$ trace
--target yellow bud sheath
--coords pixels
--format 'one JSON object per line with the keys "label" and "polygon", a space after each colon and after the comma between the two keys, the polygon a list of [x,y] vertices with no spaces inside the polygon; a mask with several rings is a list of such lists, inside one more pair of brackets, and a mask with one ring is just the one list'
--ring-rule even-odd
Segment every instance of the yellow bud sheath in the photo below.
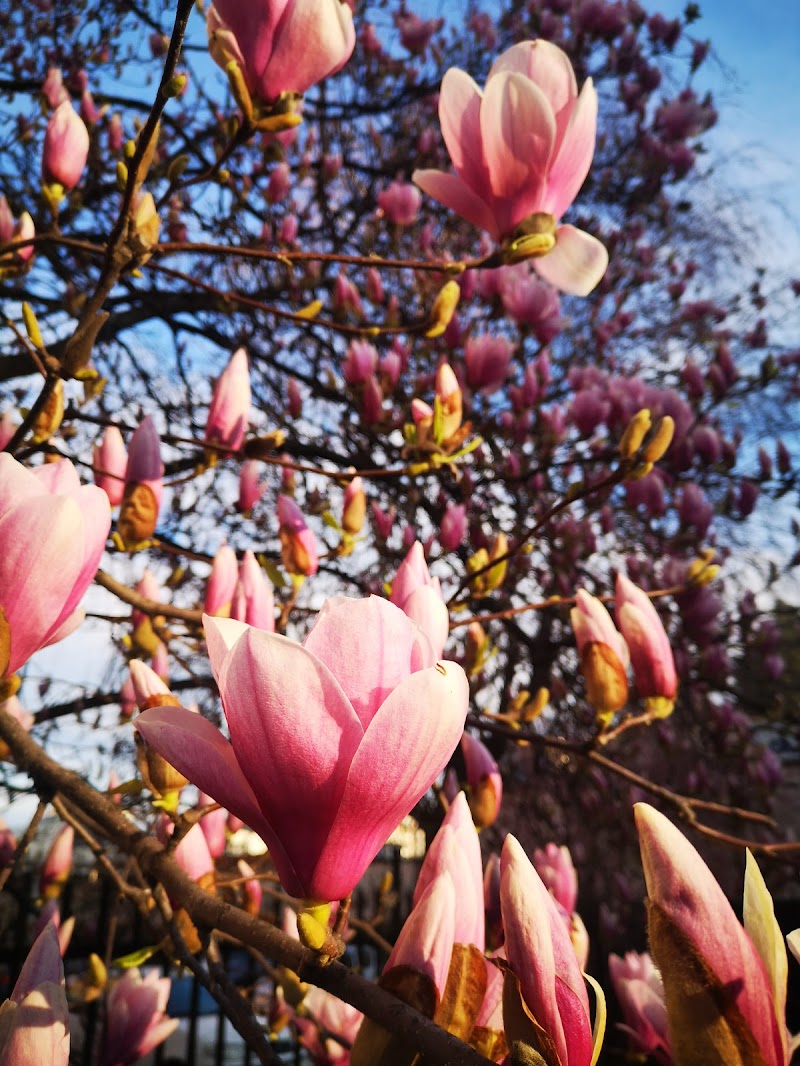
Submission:
{"label": "yellow bud sheath", "polygon": [[623,458],[630,458],[637,453],[641,446],[647,433],[650,429],[652,424],[650,411],[645,408],[638,411],[633,417],[626,428],[620,441],[619,448],[620,453]]}
{"label": "yellow bud sheath", "polygon": [[673,439],[675,425],[672,417],[668,415],[658,420],[651,435],[642,450],[642,457],[644,461],[654,463],[658,461],[667,451]]}
{"label": "yellow bud sheath", "polygon": [[443,334],[451,321],[459,301],[460,295],[460,287],[456,281],[450,280],[442,288],[436,298],[431,313],[429,328],[425,332],[425,337],[434,338]]}

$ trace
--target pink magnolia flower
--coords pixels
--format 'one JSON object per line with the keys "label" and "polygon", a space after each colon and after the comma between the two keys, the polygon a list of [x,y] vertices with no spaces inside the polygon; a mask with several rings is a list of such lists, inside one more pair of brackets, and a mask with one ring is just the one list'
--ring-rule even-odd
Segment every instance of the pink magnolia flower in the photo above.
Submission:
{"label": "pink magnolia flower", "polygon": [[545,885],[566,913],[571,916],[574,912],[576,907],[578,888],[577,875],[569,849],[565,846],[559,846],[551,842],[543,849],[534,850],[533,862],[537,872]]}
{"label": "pink magnolia flower", "polygon": [[349,385],[365,384],[370,377],[375,373],[378,365],[378,352],[370,342],[362,340],[354,340],[348,347],[342,368],[345,380]]}
{"label": "pink magnolia flower", "polygon": [[554,900],[542,882],[518,841],[510,833],[506,838],[501,857],[501,901],[506,953],[510,968],[519,979],[521,995],[533,1017],[553,1046],[561,1066],[590,1066],[593,1054],[593,1043],[588,996],[584,982],[566,926]]}
{"label": "pink magnolia flower", "polygon": [[312,576],[318,570],[318,558],[314,533],[308,528],[301,510],[291,497],[279,494],[277,502],[277,510],[282,560],[285,567],[293,575]]}
{"label": "pink magnolia flower", "polygon": [[639,694],[649,700],[658,698],[673,703],[677,690],[677,677],[671,646],[660,617],[649,596],[620,573],[617,577],[615,602],[618,622],[629,651]]}
{"label": "pink magnolia flower", "polygon": [[52,67],[48,67],[46,76],[41,88],[41,91],[48,103],[51,109],[54,110],[62,103],[70,100],[70,95],[63,83],[63,74],[60,68]]}
{"label": "pink magnolia flower", "polygon": [[624,1024],[619,1027],[627,1033],[633,1050],[636,1054],[655,1055],[658,1061],[668,1066],[672,1063],[663,983],[650,955],[629,952],[623,957],[611,954],[609,958],[609,971],[616,995],[622,1011]]}
{"label": "pink magnolia flower", "polygon": [[[227,844],[226,826],[228,813],[224,808],[220,806],[204,815],[199,823],[207,844],[209,852],[214,860],[224,854]],[[215,801],[204,793],[199,792],[197,808],[202,809],[213,805]]]}
{"label": "pink magnolia flower", "polygon": [[369,376],[364,385],[361,408],[361,416],[365,425],[373,425],[380,422],[383,416],[383,391],[374,374]]}
{"label": "pink magnolia flower", "polygon": [[[348,1047],[354,1043],[364,1016],[360,1011],[323,989],[313,986],[308,989],[303,999],[303,1016],[295,1014],[293,1021],[299,1032],[300,1043],[308,1050],[313,1061],[321,1066],[336,1064],[347,1066],[349,1059]],[[335,1038],[340,1036],[345,1043],[341,1043]]]}
{"label": "pink magnolia flower", "polygon": [[85,124],[68,101],[64,101],[54,111],[48,123],[45,133],[42,162],[42,177],[45,182],[60,184],[66,190],[70,190],[78,184],[86,164],[89,148],[89,135]]}
{"label": "pink magnolia flower", "polygon": [[248,514],[265,493],[267,487],[266,483],[259,480],[260,467],[257,460],[246,460],[241,464],[239,482],[238,510]]}
{"label": "pink magnolia flower", "polygon": [[436,663],[432,647],[420,630],[389,602],[373,597],[366,600],[335,599],[328,602],[302,645],[230,620],[205,619],[206,637],[231,736],[229,743],[209,721],[183,708],[154,709],[142,713],[136,722],[146,741],[201,788],[263,837],[286,891],[297,897],[328,901],[342,898],[354,887],[380,847],[444,768],[459,738],[467,711],[468,689],[464,672],[455,663]]}
{"label": "pink magnolia flower", "polygon": [[441,654],[449,633],[449,614],[443,599],[438,578],[432,578],[429,572],[423,547],[419,541],[415,541],[398,570],[391,589],[390,602],[397,605],[407,615],[422,628],[430,641],[437,655]]}
{"label": "pink magnolia flower", "polygon": [[597,95],[590,79],[579,93],[569,58],[556,46],[542,39],[516,44],[497,59],[490,70],[483,94],[467,73],[452,67],[442,81],[438,111],[443,134],[456,174],[432,170],[416,170],[412,179],[427,193],[500,241],[529,234],[532,216],[551,215],[554,247],[533,260],[535,270],[561,291],[586,296],[603,277],[608,259],[605,248],[593,237],[569,225],[555,226],[579,192],[592,160],[596,133]]}
{"label": "pink magnolia flower", "polygon": [[[178,866],[192,881],[206,885],[213,880],[215,867],[208,840],[201,821],[192,825],[188,831],[181,837],[173,852],[173,856]],[[163,813],[156,826],[156,833],[162,844],[167,844],[175,829],[174,822]]]}
{"label": "pink magnolia flower", "polygon": [[447,552],[452,551],[461,545],[466,535],[467,527],[466,504],[455,504],[451,502],[447,506],[440,525],[439,542],[442,550]]}
{"label": "pink magnolia flower", "polygon": [[482,828],[488,827],[496,821],[502,801],[502,779],[497,762],[483,743],[465,731],[460,742],[465,763],[467,782],[469,789],[469,804],[475,824]]}
{"label": "pink magnolia flower", "polygon": [[221,444],[235,450],[241,448],[248,426],[251,398],[247,354],[244,348],[240,348],[231,357],[227,366],[218,379],[214,387],[206,425],[205,442]]}
{"label": "pink magnolia flower", "polygon": [[204,603],[205,614],[223,617],[230,617],[232,603],[239,576],[239,566],[235,551],[229,545],[223,544],[217,551],[212,562],[211,571],[207,585]]}
{"label": "pink magnolia flower", "polygon": [[432,37],[439,32],[444,24],[444,18],[423,20],[413,12],[403,12],[395,15],[394,20],[400,34],[401,43],[411,54],[420,55],[425,53]]}
{"label": "pink magnolia flower", "polygon": [[93,463],[95,484],[105,492],[112,507],[120,504],[124,494],[128,456],[120,430],[115,426],[110,426],[105,429],[101,443],[93,447]]}
{"label": "pink magnolia flower", "polygon": [[230,616],[253,627],[271,632],[275,629],[273,586],[251,551],[247,550],[239,566],[238,579],[233,598]]}
{"label": "pink magnolia flower", "polygon": [[451,906],[454,918],[451,943],[473,944],[483,951],[485,946],[485,922],[483,872],[479,839],[464,792],[459,792],[449,809],[423,860],[414,893],[415,909],[429,886],[445,874],[449,875],[454,886],[458,886],[458,893]]}
{"label": "pink magnolia flower", "polygon": [[[35,227],[31,216],[27,211],[20,215],[19,219],[15,220],[4,195],[0,193],[0,246],[18,240],[25,240],[35,236]],[[30,245],[13,252],[13,258],[19,262],[25,262],[33,255],[34,247]],[[0,264],[4,259],[7,264],[11,256],[0,257]]]}
{"label": "pink magnolia flower", "polygon": [[0,1049],[0,1066],[30,1066],[34,1063],[46,1063],[50,1066],[68,1066],[70,1046],[68,1006],[64,986],[64,975],[56,928],[51,921],[40,933],[31,948],[7,1003],[3,1004],[2,1045]]}
{"label": "pink magnolia flower", "polygon": [[339,0],[217,0],[209,9],[207,23],[210,54],[223,70],[231,60],[239,64],[249,90],[256,99],[266,102],[274,101],[284,92],[303,93],[314,84],[340,70],[351,56],[355,43],[355,33],[351,8]]}
{"label": "pink magnolia flower", "polygon": [[83,615],[75,610],[97,570],[111,524],[107,496],[95,486],[82,486],[73,466],[67,459],[29,471],[5,452],[0,455],[0,678],[15,673],[36,650],[63,638],[81,623]]}
{"label": "pink magnolia flower", "polygon": [[[714,1043],[715,1027],[709,1018],[709,1011],[717,1011],[721,1022],[726,1008],[736,1012],[737,1021],[724,1031],[736,1032],[736,1048],[743,1062],[756,1050],[765,1066],[784,1066],[788,1061],[785,1022],[777,1017],[773,988],[765,964],[708,867],[692,845],[667,818],[645,803],[637,803],[634,808],[647,889],[651,949],[663,980],[670,1017],[680,1018],[684,1024],[674,1024],[670,1029],[673,1056],[677,1062],[710,1060],[719,1052]],[[686,987],[685,971],[690,962],[683,963],[676,955],[674,944],[677,936],[698,959],[693,968],[701,966],[709,976],[706,988]]]}
{"label": "pink magnolia flower", "polygon": [[477,336],[470,337],[465,346],[464,356],[468,383],[471,389],[481,390],[488,395],[504,385],[514,348],[507,337],[485,333]]}
{"label": "pink magnolia flower", "polygon": [[167,1018],[165,1014],[172,981],[167,977],[159,978],[155,970],[142,978],[138,969],[134,967],[125,972],[124,976],[113,984],[106,995],[105,1026],[99,1066],[125,1066],[137,1062],[165,1040],[177,1029],[180,1020]]}
{"label": "pink magnolia flower", "polygon": [[370,506],[373,522],[375,526],[377,535],[383,540],[387,540],[391,534],[396,516],[396,510],[392,505],[385,511],[373,500]]}
{"label": "pink magnolia flower", "polygon": [[395,180],[388,187],[379,192],[377,198],[378,206],[384,217],[397,226],[410,226],[416,219],[421,203],[421,194],[416,187],[404,181]]}

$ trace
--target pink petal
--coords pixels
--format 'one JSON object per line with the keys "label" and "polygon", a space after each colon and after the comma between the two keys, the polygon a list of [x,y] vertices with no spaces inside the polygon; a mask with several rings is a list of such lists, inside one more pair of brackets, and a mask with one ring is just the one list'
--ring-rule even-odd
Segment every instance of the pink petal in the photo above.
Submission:
{"label": "pink petal", "polygon": [[171,707],[146,709],[135,720],[135,726],[147,743],[193,783],[261,835],[266,820],[250,785],[238,764],[232,746],[210,722],[197,713],[182,707]]}
{"label": "pink petal", "polygon": [[78,506],[70,498],[41,495],[24,500],[19,506],[6,512],[0,520],[0,603],[11,630],[11,648],[8,674],[14,673],[45,641],[48,633],[60,617],[64,605],[72,594],[80,570],[81,560],[75,550],[75,543],[81,544],[83,520]]}
{"label": "pink petal", "polygon": [[427,637],[434,652],[434,658],[439,658],[449,635],[450,622],[448,609],[443,600],[437,579],[437,584],[417,588],[404,603],[403,610],[409,619],[413,620]]}
{"label": "pink petal", "polygon": [[450,965],[453,944],[457,942],[454,917],[456,908],[456,883],[448,872],[444,871],[437,879],[429,883],[425,890],[415,902],[413,909],[402,929],[383,971],[385,973],[397,966],[407,966],[430,977],[441,996],[445,987]]}
{"label": "pink petal", "polygon": [[20,505],[23,501],[44,494],[39,479],[34,472],[26,468],[8,453],[0,452],[0,518],[12,507]]}
{"label": "pink petal", "polygon": [[576,197],[589,171],[595,148],[598,101],[596,92],[590,78],[584,85],[559,144],[547,177],[547,187],[542,209],[551,213],[559,220]]}
{"label": "pink petal", "polygon": [[291,0],[274,0],[266,7],[248,0],[216,0],[213,7],[217,17],[232,33],[242,53],[248,84],[253,88],[267,65],[273,48],[273,40],[277,25]]}
{"label": "pink petal", "polygon": [[306,649],[282,636],[250,628],[231,652],[222,694],[233,747],[242,770],[259,799],[259,805],[284,844],[300,879],[314,898],[323,899],[312,890],[312,878],[317,858],[324,849],[333,820],[340,805],[354,755],[364,733],[351,704],[328,667]]}
{"label": "pink petal", "polygon": [[13,1002],[19,1003],[38,986],[45,982],[60,984],[64,978],[56,924],[51,920],[44,928],[34,942],[20,971],[10,997]]}
{"label": "pink petal", "polygon": [[352,11],[348,4],[334,0],[290,0],[276,28],[273,50],[262,76],[261,84],[267,95],[273,97],[284,91],[304,92],[315,83],[341,69],[350,57],[356,42]]}
{"label": "pink petal", "polygon": [[542,90],[549,102],[553,112],[557,117],[564,108],[571,107],[578,95],[577,84],[572,65],[567,55],[558,47],[542,39],[518,43],[505,51],[493,64],[490,69],[487,81],[502,72],[518,72],[532,81]]}
{"label": "pink petal", "polygon": [[326,602],[304,643],[305,649],[326,665],[345,692],[365,730],[384,700],[409,674],[433,665],[435,661],[433,650],[420,630],[398,606],[378,597],[372,596],[366,599],[333,598]]}
{"label": "pink petal", "polygon": [[461,791],[448,811],[444,821],[427,852],[420,871],[414,893],[415,906],[428,886],[447,871],[460,891],[454,905],[455,915],[454,943],[474,944],[483,952],[485,944],[485,924],[482,862],[478,835],[472,820],[465,794]]}
{"label": "pink petal", "polygon": [[445,662],[410,676],[389,696],[373,719],[353,759],[340,806],[315,872],[316,898],[339,899],[361,875],[390,834],[420,799],[446,765],[461,736],[468,706],[468,682],[461,667],[451,662]]}
{"label": "pink petal", "polygon": [[509,964],[520,980],[522,994],[536,1021],[553,1038],[561,1063],[589,1064],[593,1047],[588,998],[568,932],[555,903],[516,839],[509,834],[506,838],[501,859],[501,897],[504,929],[506,933],[505,947]]}
{"label": "pink petal", "polygon": [[107,496],[103,490],[91,484],[80,488],[70,496],[80,506],[84,526],[80,542],[83,548],[82,564],[73,589],[63,606],[53,628],[47,637],[47,643],[55,642],[55,633],[73,613],[97,571],[104,551],[110,528],[110,514]]}
{"label": "pink petal", "polygon": [[83,609],[77,609],[55,628],[50,630],[42,647],[50,646],[64,639],[79,628],[85,619],[86,613]]}
{"label": "pink petal", "polygon": [[486,200],[490,192],[487,172],[483,153],[480,120],[482,93],[472,78],[459,68],[451,68],[444,75],[441,85],[439,103],[439,119],[443,138],[457,175],[480,199]]}
{"label": "pink petal", "polygon": [[541,89],[521,74],[503,72],[490,80],[486,87],[480,115],[484,154],[490,177],[491,190],[494,196],[500,199],[524,196],[526,206],[514,224],[539,207],[556,132],[555,118],[549,102]]}
{"label": "pink petal", "polygon": [[499,237],[499,230],[492,209],[456,175],[432,169],[413,171],[412,179],[424,192],[475,226],[489,233],[496,241]]}
{"label": "pink petal", "polygon": [[556,247],[547,255],[531,260],[538,275],[561,291],[573,295],[586,296],[595,288],[605,273],[608,263],[608,254],[601,242],[594,237],[570,225],[558,226]]}
{"label": "pink petal", "polygon": [[240,638],[246,633],[249,628],[245,622],[232,619],[220,618],[203,615],[203,621],[204,629],[211,668],[221,693],[223,693],[228,654]]}
{"label": "pink petal", "polygon": [[45,491],[52,495],[56,494],[60,495],[75,496],[81,489],[80,479],[72,463],[67,460],[61,460],[55,463],[48,463],[36,468],[31,472],[41,487],[40,491]]}

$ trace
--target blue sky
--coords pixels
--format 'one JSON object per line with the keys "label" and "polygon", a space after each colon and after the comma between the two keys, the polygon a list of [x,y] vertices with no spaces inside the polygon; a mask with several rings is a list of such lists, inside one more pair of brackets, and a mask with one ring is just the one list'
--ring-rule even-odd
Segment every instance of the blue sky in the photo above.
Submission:
{"label": "blue sky", "polygon": [[[770,221],[769,234],[757,259],[764,265],[779,265],[794,276],[800,275],[800,0],[699,0],[701,18],[690,27],[688,35],[701,40],[711,38],[713,53],[697,75],[697,86],[712,89],[721,116],[717,127],[706,139],[713,161],[725,180],[751,195],[752,211],[759,218],[763,210]],[[661,10],[668,18],[682,14],[686,0],[654,0],[645,4],[649,10]]]}

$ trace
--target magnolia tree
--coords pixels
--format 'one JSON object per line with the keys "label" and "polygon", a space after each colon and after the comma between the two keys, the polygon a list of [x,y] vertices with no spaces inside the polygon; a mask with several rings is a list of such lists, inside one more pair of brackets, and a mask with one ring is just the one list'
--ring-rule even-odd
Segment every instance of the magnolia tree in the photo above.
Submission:
{"label": "magnolia tree", "polygon": [[[793,454],[778,434],[790,420],[800,358],[769,332],[800,289],[730,268],[743,233],[715,218],[697,158],[717,112],[698,83],[710,45],[693,35],[694,9],[672,22],[630,0],[539,0],[482,10],[470,3],[429,21],[405,7],[308,0],[59,4],[45,1],[4,14],[0,181],[0,279],[5,297],[0,368],[0,751],[7,794],[38,793],[37,813],[19,840],[3,831],[1,884],[9,889],[49,804],[64,824],[41,870],[36,938],[0,1020],[0,1064],[69,1061],[68,1011],[101,1019],[83,1029],[83,1062],[133,1063],[171,1034],[167,979],[119,968],[112,923],[65,993],[62,964],[74,923],[57,905],[79,839],[120,897],[139,909],[163,962],[183,964],[213,993],[260,1062],[277,1061],[247,995],[224,974],[220,943],[234,939],[270,977],[272,1029],[290,1025],[315,1061],[590,1064],[623,1048],[662,1063],[788,1065],[787,953],[757,861],[797,859],[769,814],[781,764],[754,732],[766,723],[763,695],[737,691],[750,660],[774,683],[782,673],[780,631],[755,597],[796,560],[759,565],[768,542],[757,517],[794,488]],[[375,914],[351,914],[351,895],[392,832],[413,811],[431,839],[399,936]],[[743,924],[677,821],[727,845],[725,874],[745,878]],[[355,931],[382,953],[376,982],[347,966],[346,942]],[[246,825],[268,850],[259,870],[228,855],[230,831]],[[610,978],[622,1024],[605,1038],[606,996],[591,971]],[[643,945],[645,884],[650,954],[604,955]],[[786,503],[769,517],[792,532]],[[67,660],[80,683],[54,680]]]}

